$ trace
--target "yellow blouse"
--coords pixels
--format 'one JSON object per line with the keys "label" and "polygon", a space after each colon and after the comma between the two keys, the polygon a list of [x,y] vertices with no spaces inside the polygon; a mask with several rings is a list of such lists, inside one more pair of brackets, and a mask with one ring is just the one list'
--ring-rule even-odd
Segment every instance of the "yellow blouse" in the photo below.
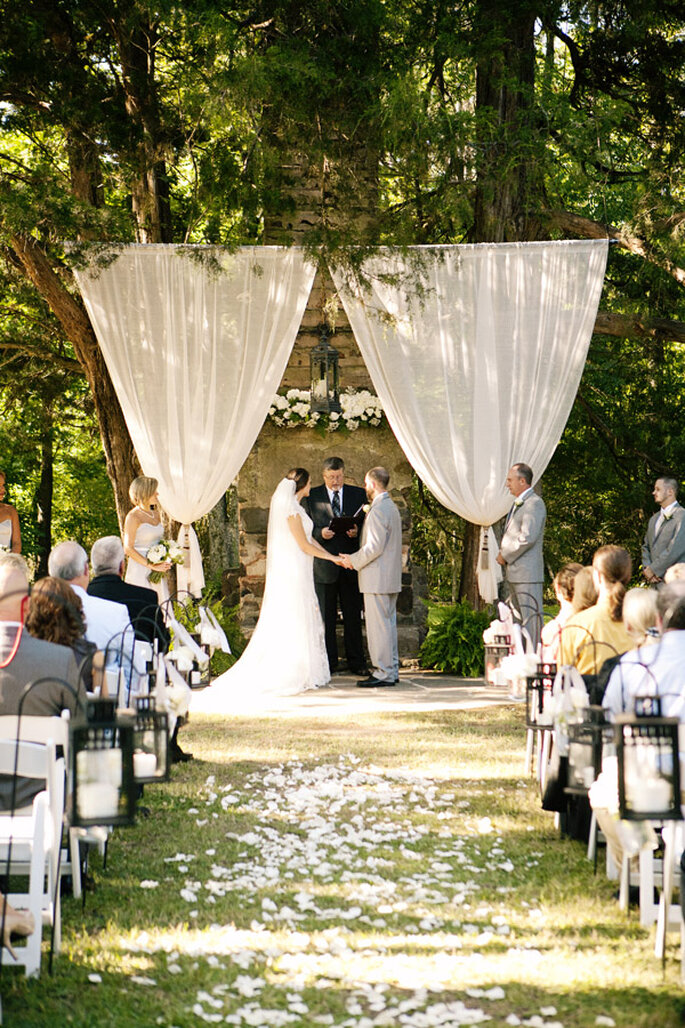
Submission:
{"label": "yellow blouse", "polygon": [[562,630],[559,651],[559,663],[563,665],[575,665],[582,675],[597,673],[606,659],[617,654],[621,654],[634,647],[635,643],[626,630],[622,621],[613,621],[610,616],[608,602],[604,600],[572,616]]}

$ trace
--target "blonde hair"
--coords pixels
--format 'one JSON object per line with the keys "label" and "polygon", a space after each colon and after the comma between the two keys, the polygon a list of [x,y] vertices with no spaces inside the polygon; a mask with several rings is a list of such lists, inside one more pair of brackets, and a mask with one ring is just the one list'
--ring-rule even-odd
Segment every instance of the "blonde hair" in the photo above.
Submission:
{"label": "blonde hair", "polygon": [[611,544],[600,547],[593,556],[593,567],[603,576],[605,588],[608,595],[611,620],[618,622],[622,620],[622,609],[623,601],[632,571],[632,563],[629,553],[622,547]]}
{"label": "blonde hair", "polygon": [[647,636],[647,629],[655,627],[657,615],[657,590],[644,588],[632,588],[626,592],[623,602],[623,619],[625,628],[638,645],[642,644]]}
{"label": "blonde hair", "polygon": [[582,567],[575,576],[573,583],[574,587],[572,605],[574,614],[595,605],[597,601],[598,595],[593,578],[592,567]]}
{"label": "blonde hair", "polygon": [[676,563],[667,569],[663,577],[663,581],[667,584],[677,581],[685,580],[685,563]]}
{"label": "blonde hair", "polygon": [[154,478],[146,476],[138,476],[131,484],[129,488],[129,496],[132,502],[137,505],[147,502],[155,493],[158,488],[158,480]]}

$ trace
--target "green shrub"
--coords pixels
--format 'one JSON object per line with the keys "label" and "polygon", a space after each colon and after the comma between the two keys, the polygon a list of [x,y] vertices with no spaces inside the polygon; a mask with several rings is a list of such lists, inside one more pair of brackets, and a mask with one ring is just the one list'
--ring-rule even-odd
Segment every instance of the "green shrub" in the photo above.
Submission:
{"label": "green shrub", "polygon": [[481,677],[483,673],[484,647],[482,635],[492,619],[492,613],[474,611],[467,601],[463,600],[456,604],[428,604],[428,633],[419,653],[420,666],[464,677]]}

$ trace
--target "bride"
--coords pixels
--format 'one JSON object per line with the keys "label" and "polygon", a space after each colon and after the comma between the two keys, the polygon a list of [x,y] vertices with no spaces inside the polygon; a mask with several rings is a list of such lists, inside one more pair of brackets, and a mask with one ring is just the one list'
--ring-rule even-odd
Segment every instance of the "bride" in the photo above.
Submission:
{"label": "bride", "polygon": [[155,590],[158,595],[158,601],[161,605],[169,599],[169,591],[165,576],[157,583],[150,582],[149,575],[151,571],[161,572],[164,576],[172,566],[168,561],[152,564],[148,561],[147,554],[151,547],[162,539],[164,531],[159,509],[158,482],[155,478],[140,475],[130,484],[129,491],[130,500],[136,505],[127,514],[124,524],[123,540],[124,552],[128,559],[125,577],[125,582]]}
{"label": "bride", "polygon": [[340,559],[324,550],[312,537],[313,523],[299,502],[310,493],[311,480],[307,469],[293,468],[280,483],[273,494],[269,511],[265,589],[259,619],[248,645],[237,663],[201,693],[193,693],[190,711],[208,713],[231,713],[266,698],[287,696],[325,684],[330,680],[323,625],[313,583],[313,556],[339,563]]}

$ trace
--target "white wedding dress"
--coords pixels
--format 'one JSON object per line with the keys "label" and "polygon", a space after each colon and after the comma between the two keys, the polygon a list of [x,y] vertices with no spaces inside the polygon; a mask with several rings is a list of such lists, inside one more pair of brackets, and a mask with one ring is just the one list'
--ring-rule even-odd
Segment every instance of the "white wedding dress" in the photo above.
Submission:
{"label": "white wedding dress", "polygon": [[[149,569],[130,559],[128,561],[124,580],[128,583],[154,590],[157,594],[160,606],[169,599],[169,589],[165,575],[159,583],[149,582]],[[164,530],[161,520],[159,524],[141,523],[137,528],[134,543],[134,548],[141,556],[146,557],[149,549],[163,538]]]}
{"label": "white wedding dress", "polygon": [[311,541],[313,523],[295,497],[295,482],[283,478],[272,497],[268,522],[266,582],[259,619],[248,645],[236,664],[203,691],[192,694],[191,711],[206,713],[232,713],[259,708],[270,699],[291,695],[326,684],[330,679],[323,624],[313,582],[313,558],[300,549],[288,525],[288,518],[294,515],[301,518],[307,539]]}

